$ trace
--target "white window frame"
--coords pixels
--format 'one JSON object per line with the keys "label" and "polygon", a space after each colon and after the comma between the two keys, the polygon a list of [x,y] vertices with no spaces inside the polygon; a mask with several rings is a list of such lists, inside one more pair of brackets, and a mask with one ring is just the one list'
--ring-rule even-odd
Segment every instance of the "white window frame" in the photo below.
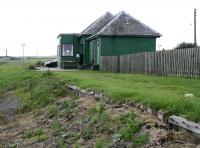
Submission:
{"label": "white window frame", "polygon": [[[62,47],[62,56],[67,56],[72,57],[74,55],[73,50],[73,44],[63,44]],[[71,45],[71,49],[65,49],[66,47],[65,48],[66,45],[69,46]],[[70,52],[70,50],[71,50],[71,51]]]}

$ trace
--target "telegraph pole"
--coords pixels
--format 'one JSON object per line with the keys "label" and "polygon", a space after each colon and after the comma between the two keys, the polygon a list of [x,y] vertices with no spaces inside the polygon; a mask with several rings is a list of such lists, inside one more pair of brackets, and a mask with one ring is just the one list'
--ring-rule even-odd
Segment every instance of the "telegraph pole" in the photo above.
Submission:
{"label": "telegraph pole", "polygon": [[195,7],[194,12],[194,42],[195,46],[197,46],[196,35],[196,11],[197,9]]}
{"label": "telegraph pole", "polygon": [[7,49],[6,48],[6,58],[8,55]]}
{"label": "telegraph pole", "polygon": [[24,51],[25,43],[20,44],[22,45],[23,49],[23,60],[24,58]]}

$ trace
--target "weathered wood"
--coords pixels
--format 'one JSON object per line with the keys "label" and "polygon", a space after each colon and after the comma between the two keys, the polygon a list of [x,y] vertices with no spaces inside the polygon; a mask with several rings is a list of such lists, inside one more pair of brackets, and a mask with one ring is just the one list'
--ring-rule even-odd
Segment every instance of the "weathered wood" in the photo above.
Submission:
{"label": "weathered wood", "polygon": [[175,116],[170,116],[168,122],[173,125],[175,125],[182,128],[195,133],[199,135],[200,135],[200,124],[189,121],[181,117]]}
{"label": "weathered wood", "polygon": [[111,72],[132,73],[150,74],[155,75],[167,76],[188,77],[199,77],[200,75],[200,48],[193,48],[191,49],[184,49],[163,51],[153,52],[148,52],[133,54],[117,56],[103,56],[99,59],[101,60],[100,70],[105,71]]}

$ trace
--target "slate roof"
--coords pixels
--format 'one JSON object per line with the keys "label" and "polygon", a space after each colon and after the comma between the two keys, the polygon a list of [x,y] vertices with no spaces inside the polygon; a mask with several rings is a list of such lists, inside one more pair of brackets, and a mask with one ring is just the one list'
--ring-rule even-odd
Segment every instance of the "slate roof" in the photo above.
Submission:
{"label": "slate roof", "polygon": [[138,20],[133,17],[127,13],[123,11],[114,16],[104,27],[95,34],[92,34],[94,35],[88,38],[92,38],[98,36],[105,35],[117,35],[134,36],[145,36],[156,37],[160,37],[161,35],[161,34],[154,30]]}
{"label": "slate roof", "polygon": [[103,16],[100,17],[86,28],[86,29],[82,31],[80,35],[93,35],[95,34],[100,30],[107,24],[112,20],[113,16],[110,12],[106,12]]}

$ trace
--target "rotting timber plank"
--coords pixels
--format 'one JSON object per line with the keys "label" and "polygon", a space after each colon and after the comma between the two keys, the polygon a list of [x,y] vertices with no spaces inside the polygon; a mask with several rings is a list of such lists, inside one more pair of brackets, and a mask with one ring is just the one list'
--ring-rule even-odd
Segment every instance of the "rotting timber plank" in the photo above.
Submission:
{"label": "rotting timber plank", "polygon": [[[171,116],[168,118],[168,114],[169,113],[165,112],[167,113],[160,111],[157,112],[150,108],[148,107],[146,110],[145,108],[142,104],[141,106],[139,103],[134,104],[133,102],[134,106],[138,107],[137,106],[143,111],[147,110],[151,115],[156,115],[157,113],[157,117],[160,121],[165,122],[168,124],[172,125],[172,127],[175,126],[179,128],[179,129],[183,129],[187,131],[189,131],[191,140],[195,143],[198,144],[200,144],[200,124],[189,121],[181,117],[175,116]],[[109,101],[109,98],[105,96],[101,93],[99,93],[92,91],[88,91],[84,89],[82,89],[76,86],[72,85],[68,85],[68,90],[72,91],[75,94],[80,97],[93,98],[96,100],[104,99],[105,100]],[[168,119],[168,122],[167,121],[167,117]]]}
{"label": "rotting timber plank", "polygon": [[180,127],[188,131],[195,133],[198,137],[200,140],[200,124],[189,121],[181,117],[175,116],[170,116],[168,122],[173,125]]}

